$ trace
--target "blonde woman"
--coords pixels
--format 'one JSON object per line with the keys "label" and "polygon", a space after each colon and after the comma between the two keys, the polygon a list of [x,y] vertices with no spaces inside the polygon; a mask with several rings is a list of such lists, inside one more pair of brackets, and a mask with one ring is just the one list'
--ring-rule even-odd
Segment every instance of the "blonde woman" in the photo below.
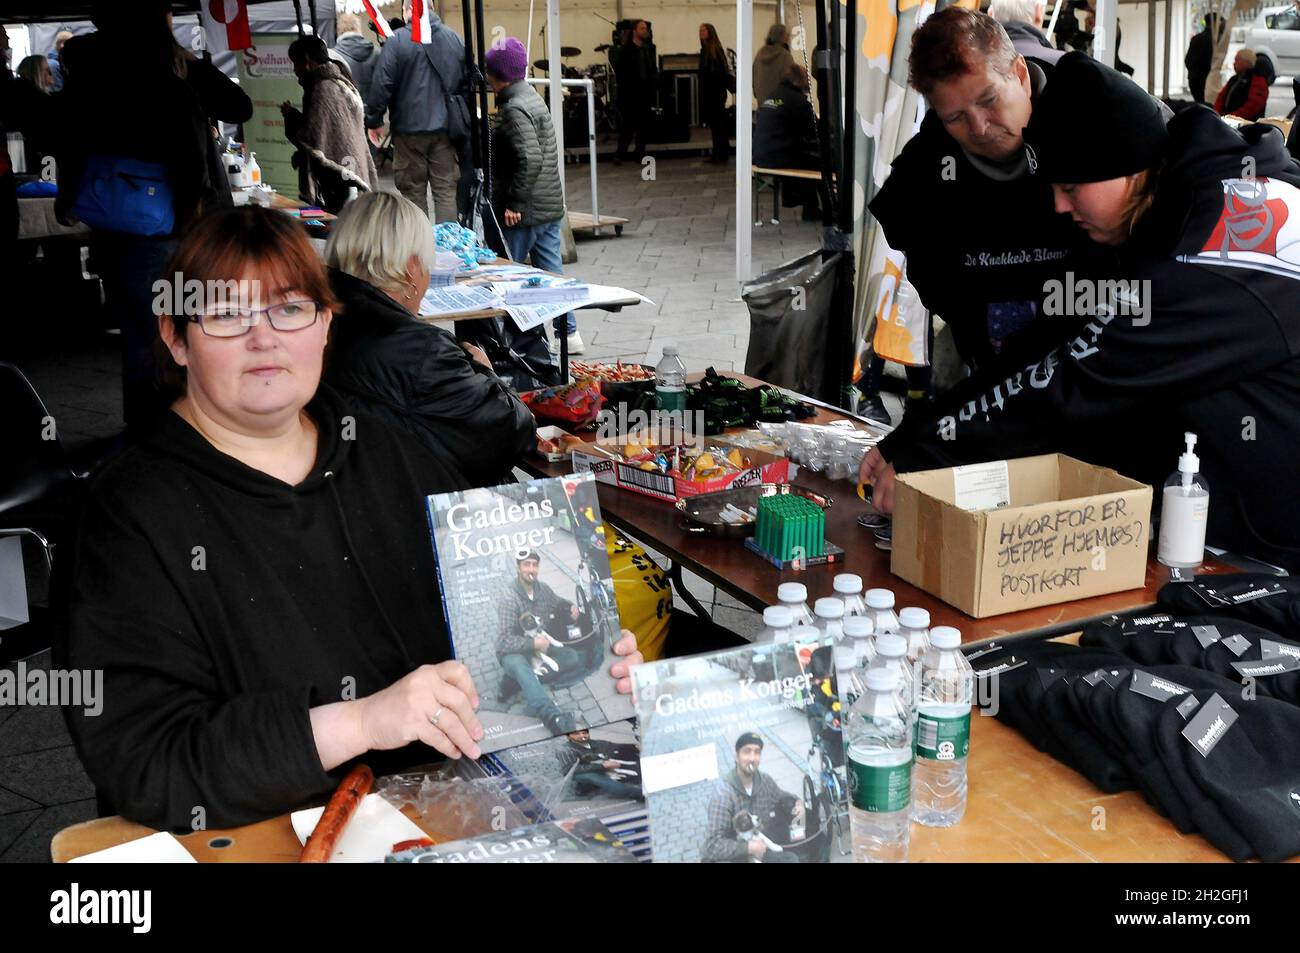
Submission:
{"label": "blonde woman", "polygon": [[356,405],[414,434],[473,485],[495,485],[508,478],[512,465],[535,445],[535,420],[515,392],[495,375],[490,362],[478,347],[458,343],[448,329],[416,320],[420,302],[427,289],[434,256],[433,230],[425,214],[410,200],[388,192],[365,194],[347,205],[326,246],[326,262],[331,270],[331,284],[343,308],[335,323],[326,379]]}

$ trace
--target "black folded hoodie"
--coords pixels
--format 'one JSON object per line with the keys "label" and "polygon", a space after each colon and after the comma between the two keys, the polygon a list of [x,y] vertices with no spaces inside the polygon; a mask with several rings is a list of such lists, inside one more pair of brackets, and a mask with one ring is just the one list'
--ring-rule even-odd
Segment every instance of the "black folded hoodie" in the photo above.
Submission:
{"label": "black folded hoodie", "polygon": [[[371,695],[421,665],[450,658],[424,502],[424,495],[463,487],[462,479],[412,438],[371,417],[350,414],[335,394],[323,387],[307,409],[320,430],[317,461],[304,481],[293,487],[219,452],[181,418],[171,413],[152,437],[115,458],[96,478],[72,553],[61,562],[70,603],[57,648],[56,666],[104,671],[103,712],[90,717],[77,708],[65,710],[75,744],[92,781],[121,814],[149,826],[189,830],[199,810],[210,827],[239,825],[276,815],[330,791],[349,764],[327,774],[319,761],[308,715],[311,707]],[[415,744],[399,751],[364,756],[377,773],[439,757],[432,750]]]}

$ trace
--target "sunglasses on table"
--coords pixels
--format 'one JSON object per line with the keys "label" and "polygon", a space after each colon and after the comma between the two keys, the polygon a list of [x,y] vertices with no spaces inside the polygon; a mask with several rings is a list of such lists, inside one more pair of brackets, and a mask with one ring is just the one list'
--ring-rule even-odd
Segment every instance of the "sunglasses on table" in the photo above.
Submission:
{"label": "sunglasses on table", "polygon": [[212,312],[188,316],[188,320],[199,324],[204,334],[214,337],[225,338],[242,336],[249,333],[265,314],[273,329],[282,332],[290,332],[302,330],[315,324],[320,314],[320,305],[311,299],[286,302],[259,310],[217,309]]}

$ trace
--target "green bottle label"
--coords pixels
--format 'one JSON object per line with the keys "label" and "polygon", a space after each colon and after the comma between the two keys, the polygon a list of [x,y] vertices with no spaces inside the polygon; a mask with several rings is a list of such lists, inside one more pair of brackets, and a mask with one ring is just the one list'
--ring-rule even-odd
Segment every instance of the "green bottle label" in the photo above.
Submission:
{"label": "green bottle label", "polygon": [[868,765],[850,757],[848,761],[848,781],[851,801],[854,807],[870,813],[891,813],[907,809],[910,803],[912,763],[910,759],[900,764],[881,766]]}
{"label": "green bottle label", "polygon": [[917,757],[940,762],[948,762],[967,757],[969,749],[970,711],[966,710],[962,715],[949,717],[920,713],[917,725]]}

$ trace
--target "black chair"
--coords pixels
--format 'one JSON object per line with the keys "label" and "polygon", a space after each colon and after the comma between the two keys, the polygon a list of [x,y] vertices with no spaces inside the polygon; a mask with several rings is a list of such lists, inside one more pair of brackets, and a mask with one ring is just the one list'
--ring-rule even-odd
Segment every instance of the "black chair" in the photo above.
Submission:
{"label": "black chair", "polygon": [[24,373],[12,363],[0,362],[0,497],[0,537],[19,537],[27,554],[35,550],[39,558],[34,561],[25,556],[25,585],[29,600],[30,622],[0,631],[0,665],[44,651],[51,644],[48,595],[56,542],[70,528],[74,489],[88,473],[73,463],[58,436],[57,423]]}

